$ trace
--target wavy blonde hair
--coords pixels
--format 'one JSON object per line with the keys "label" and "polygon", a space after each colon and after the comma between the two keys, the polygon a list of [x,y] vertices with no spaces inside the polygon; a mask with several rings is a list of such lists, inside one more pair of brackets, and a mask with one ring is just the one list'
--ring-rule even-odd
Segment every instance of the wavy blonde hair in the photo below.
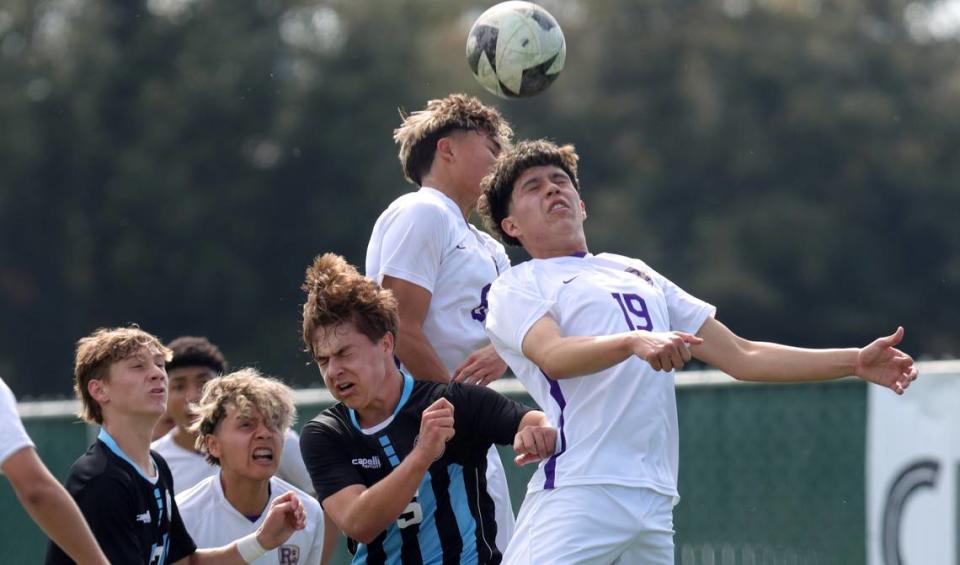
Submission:
{"label": "wavy blonde hair", "polygon": [[200,416],[191,428],[191,432],[197,433],[196,448],[205,454],[206,460],[212,464],[220,465],[219,458],[212,456],[206,448],[207,437],[215,434],[218,424],[225,418],[228,406],[234,406],[241,416],[249,417],[254,407],[259,411],[268,427],[284,435],[296,419],[296,410],[292,397],[292,390],[277,379],[265,376],[254,368],[244,368],[224,376],[211,379],[204,387],[201,399],[193,410]]}

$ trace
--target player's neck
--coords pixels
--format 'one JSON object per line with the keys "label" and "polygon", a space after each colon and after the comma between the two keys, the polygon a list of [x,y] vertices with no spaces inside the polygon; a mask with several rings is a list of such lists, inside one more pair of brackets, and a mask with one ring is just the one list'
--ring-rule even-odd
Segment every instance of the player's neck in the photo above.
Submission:
{"label": "player's neck", "polygon": [[246,516],[258,516],[264,512],[269,501],[269,480],[251,479],[222,468],[219,479],[226,499],[237,511]]}
{"label": "player's neck", "polygon": [[551,258],[578,255],[589,252],[585,240],[581,238],[573,238],[566,241],[525,242],[524,247],[533,259],[547,259]]}
{"label": "player's neck", "polygon": [[369,428],[377,425],[384,421],[392,415],[400,401],[403,389],[404,379],[402,375],[395,366],[389,366],[387,375],[378,395],[365,408],[356,411],[359,425],[363,428]]}
{"label": "player's neck", "polygon": [[171,437],[174,443],[185,450],[195,452],[197,452],[196,445],[196,440],[199,434],[193,434],[183,429],[179,426],[175,426],[171,432]]}
{"label": "player's neck", "polygon": [[153,466],[149,453],[152,436],[153,421],[148,425],[144,425],[142,417],[138,417],[118,414],[107,416],[105,413],[102,427],[111,437],[117,445],[130,460],[149,476],[155,476],[156,471]]}
{"label": "player's neck", "polygon": [[434,174],[429,174],[423,178],[423,186],[434,188],[455,202],[464,218],[467,220],[475,208],[478,200],[478,195],[476,190],[470,189],[470,187],[458,187],[457,183],[451,178],[445,178],[445,175],[438,173]]}

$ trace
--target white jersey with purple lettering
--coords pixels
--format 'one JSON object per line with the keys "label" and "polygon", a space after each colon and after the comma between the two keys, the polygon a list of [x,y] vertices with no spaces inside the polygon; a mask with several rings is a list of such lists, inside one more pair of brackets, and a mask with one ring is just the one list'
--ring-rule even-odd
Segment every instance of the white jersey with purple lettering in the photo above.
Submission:
{"label": "white jersey with purple lettering", "polygon": [[473,352],[487,345],[489,341],[484,331],[487,289],[500,273],[509,268],[509,260],[502,245],[466,221],[458,205],[441,191],[423,186],[419,191],[406,194],[393,201],[378,219],[373,229],[366,254],[366,275],[381,284],[385,275],[404,280],[426,289],[432,295],[429,309],[422,327],[425,335],[450,374]]}
{"label": "white jersey with purple lettering", "polygon": [[673,372],[658,372],[636,355],[595,374],[554,381],[522,353],[521,344],[531,326],[546,314],[555,319],[564,336],[603,336],[632,330],[697,332],[707,318],[714,315],[716,308],[690,295],[637,259],[606,253],[532,260],[513,267],[492,284],[486,328],[497,350],[560,432],[556,454],[542,462],[529,484],[528,493],[570,485],[617,485],[648,488],[677,499],[678,453],[678,427]]}

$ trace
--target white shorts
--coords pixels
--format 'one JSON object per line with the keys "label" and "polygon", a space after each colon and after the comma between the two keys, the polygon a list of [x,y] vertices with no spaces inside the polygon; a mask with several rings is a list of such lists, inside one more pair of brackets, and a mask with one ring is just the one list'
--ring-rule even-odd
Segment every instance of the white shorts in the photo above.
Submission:
{"label": "white shorts", "polygon": [[505,550],[514,533],[515,519],[504,468],[496,445],[492,445],[488,452],[486,474],[487,490],[495,505],[495,519],[497,526],[496,544],[501,553]]}
{"label": "white shorts", "polygon": [[674,565],[672,498],[649,489],[611,485],[586,485],[582,486],[567,486],[528,494],[521,507],[514,537],[504,556],[503,565],[572,565],[577,564]]}

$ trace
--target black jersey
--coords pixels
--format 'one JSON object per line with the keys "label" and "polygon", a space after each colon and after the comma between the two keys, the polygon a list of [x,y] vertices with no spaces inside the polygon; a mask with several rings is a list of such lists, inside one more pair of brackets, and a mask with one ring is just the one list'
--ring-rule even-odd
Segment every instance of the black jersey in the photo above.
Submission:
{"label": "black jersey", "polygon": [[[173,495],[173,482],[171,472],[162,457],[151,451],[157,470],[157,477],[151,480],[143,475],[130,461],[105,430],[101,430],[99,438],[71,467],[65,486],[78,505],[109,562],[115,564],[169,565],[193,553],[197,548],[183,525]],[[51,541],[46,557],[46,565],[70,564],[74,562],[57,546]]]}
{"label": "black jersey", "polygon": [[325,411],[304,426],[301,436],[301,452],[320,501],[351,485],[371,486],[387,476],[413,448],[419,432],[422,411],[439,398],[444,397],[454,405],[455,434],[440,458],[431,465],[411,502],[393,524],[369,544],[350,543],[354,563],[377,564],[495,564],[500,562],[501,554],[495,543],[494,503],[487,493],[485,474],[487,452],[492,444],[512,444],[522,418],[530,409],[486,388],[470,385],[417,382],[405,375],[402,396],[391,418],[372,433],[361,431],[355,413],[341,403]]}

